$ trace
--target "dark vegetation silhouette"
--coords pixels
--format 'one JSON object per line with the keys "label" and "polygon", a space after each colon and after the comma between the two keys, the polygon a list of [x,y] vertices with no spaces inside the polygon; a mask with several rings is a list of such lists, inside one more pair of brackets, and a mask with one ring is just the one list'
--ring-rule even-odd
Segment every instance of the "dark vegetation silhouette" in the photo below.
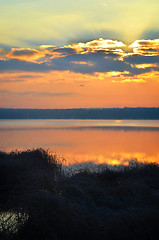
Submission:
{"label": "dark vegetation silhouette", "polygon": [[155,120],[159,119],[159,108],[155,107],[149,108],[140,107],[132,108],[123,107],[125,108],[90,108],[68,109],[26,109],[18,108],[20,109],[8,108],[0,108],[0,119],[151,119]]}
{"label": "dark vegetation silhouette", "polygon": [[102,171],[90,171],[89,168],[81,170],[75,174],[67,175],[63,172],[63,168],[56,155],[52,156],[42,149],[32,150],[33,151],[4,153],[0,151],[0,239],[5,240],[28,240],[32,239],[39,240],[76,240],[98,240],[108,239],[113,240],[121,239],[124,240],[138,240],[159,239],[159,168],[157,164],[142,164],[134,161],[130,162],[129,166],[113,170],[110,170],[108,166],[103,166]]}

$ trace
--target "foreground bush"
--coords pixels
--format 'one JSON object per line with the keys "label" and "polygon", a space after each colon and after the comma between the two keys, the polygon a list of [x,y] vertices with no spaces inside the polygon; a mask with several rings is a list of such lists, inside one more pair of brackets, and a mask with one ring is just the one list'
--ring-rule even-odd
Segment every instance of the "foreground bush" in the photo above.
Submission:
{"label": "foreground bush", "polygon": [[132,163],[127,167],[123,167],[120,171],[110,170],[106,167],[100,172],[92,172],[88,170],[82,170],[75,174],[66,176],[63,172],[60,164],[55,156],[50,156],[45,150],[40,149],[31,151],[13,153],[8,154],[0,152],[0,239],[9,240],[28,240],[32,239],[43,240],[82,240],[87,239],[91,240],[100,239],[108,239],[112,240],[119,239],[125,240],[129,239],[138,240],[159,239],[159,230],[158,226],[159,218],[159,169],[158,165],[152,164],[144,164]]}

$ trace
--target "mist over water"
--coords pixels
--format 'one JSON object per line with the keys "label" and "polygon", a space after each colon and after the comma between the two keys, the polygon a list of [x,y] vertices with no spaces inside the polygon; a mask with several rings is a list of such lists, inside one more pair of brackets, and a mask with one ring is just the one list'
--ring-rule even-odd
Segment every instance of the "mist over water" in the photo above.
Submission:
{"label": "mist over water", "polygon": [[132,160],[136,160],[142,162],[155,162],[159,163],[159,120],[0,120],[0,150],[2,151],[23,150],[37,148],[49,149],[49,151],[65,158],[64,164],[68,165],[71,164],[92,162],[96,164],[102,164],[117,165],[122,164],[127,165]]}

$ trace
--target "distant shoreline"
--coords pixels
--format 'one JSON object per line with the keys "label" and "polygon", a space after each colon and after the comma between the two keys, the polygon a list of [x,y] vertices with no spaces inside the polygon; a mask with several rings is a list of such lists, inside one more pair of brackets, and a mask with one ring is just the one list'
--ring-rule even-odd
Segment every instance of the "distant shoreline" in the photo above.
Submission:
{"label": "distant shoreline", "polygon": [[13,108],[0,108],[0,119],[70,119],[78,119],[99,120],[97,119],[103,120],[110,119],[121,120],[125,119],[126,120],[159,120],[159,108],[157,107],[145,108],[143,107],[131,108],[124,107],[126,108],[80,108],[74,109],[76,108],[70,109],[35,109]]}

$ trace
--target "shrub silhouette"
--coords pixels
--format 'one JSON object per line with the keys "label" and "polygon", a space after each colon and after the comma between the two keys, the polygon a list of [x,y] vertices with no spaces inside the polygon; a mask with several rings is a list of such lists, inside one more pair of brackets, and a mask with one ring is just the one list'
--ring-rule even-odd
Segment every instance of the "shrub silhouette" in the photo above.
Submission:
{"label": "shrub silhouette", "polygon": [[133,162],[127,167],[122,167],[119,171],[111,170],[106,166],[101,172],[93,172],[87,169],[70,176],[64,174],[56,156],[52,156],[42,149],[23,152],[0,153],[0,239],[9,240],[17,240],[21,239],[28,240],[32,239],[43,240],[70,240],[74,239],[79,240],[88,239],[92,240],[99,239],[110,239],[114,240],[119,239],[125,240],[130,239],[144,240],[151,239],[159,239],[159,230],[158,226],[159,218],[159,168],[157,164],[144,164]]}

